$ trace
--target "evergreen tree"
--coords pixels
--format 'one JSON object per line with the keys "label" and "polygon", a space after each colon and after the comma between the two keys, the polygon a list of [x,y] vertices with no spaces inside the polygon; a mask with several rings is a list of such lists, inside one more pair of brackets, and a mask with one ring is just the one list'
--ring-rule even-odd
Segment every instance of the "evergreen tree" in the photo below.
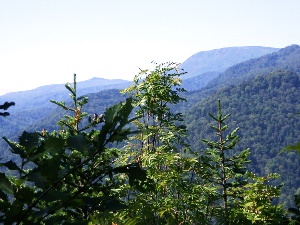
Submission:
{"label": "evergreen tree", "polygon": [[284,213],[280,206],[273,206],[272,199],[278,197],[280,193],[280,187],[275,187],[267,183],[270,179],[278,177],[274,174],[263,177],[259,177],[247,171],[246,166],[250,161],[248,159],[250,153],[249,148],[240,152],[232,152],[239,140],[239,136],[237,135],[238,127],[232,131],[228,131],[228,125],[224,122],[231,114],[223,115],[222,113],[220,99],[218,102],[218,110],[217,115],[209,114],[212,119],[216,122],[216,126],[212,124],[211,128],[216,132],[217,140],[211,140],[201,139],[209,147],[200,153],[198,168],[199,182],[209,186],[214,190],[207,197],[207,204],[206,208],[207,214],[207,219],[213,223],[229,225],[230,224],[281,224],[285,220]]}
{"label": "evergreen tree", "polygon": [[70,96],[73,102],[73,106],[69,106],[62,102],[51,101],[59,106],[72,113],[59,121],[62,130],[50,132],[45,131],[32,133],[23,132],[17,143],[4,138],[9,145],[13,153],[19,156],[19,162],[8,161],[0,164],[6,171],[0,173],[0,223],[7,224],[86,224],[94,219],[92,215],[98,212],[118,210],[125,207],[124,203],[120,202],[116,197],[113,190],[119,186],[111,181],[114,175],[120,173],[128,175],[130,183],[136,184],[138,180],[146,179],[145,172],[136,164],[125,164],[117,166],[114,163],[118,157],[119,149],[108,147],[113,143],[125,140],[132,132],[127,126],[130,122],[129,115],[132,109],[132,101],[129,97],[126,102],[117,104],[107,109],[102,115],[96,116],[89,115],[82,110],[88,100],[85,96],[76,97],[76,75],[74,75],[74,84],[66,84],[66,88],[70,91]]}

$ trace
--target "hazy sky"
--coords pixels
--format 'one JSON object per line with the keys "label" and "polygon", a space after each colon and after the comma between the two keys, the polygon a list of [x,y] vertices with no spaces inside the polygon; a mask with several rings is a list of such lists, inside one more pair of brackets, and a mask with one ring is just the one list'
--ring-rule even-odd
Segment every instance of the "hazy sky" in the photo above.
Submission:
{"label": "hazy sky", "polygon": [[293,44],[300,44],[300,0],[146,0],[20,0],[0,0],[0,94],[10,91],[31,89],[39,86],[48,84],[72,82],[73,72],[77,74],[78,81],[89,79],[93,77],[132,79],[140,68],[149,68],[152,60],[159,62],[171,61],[182,62],[195,53],[201,51],[234,46],[254,46],[283,47]]}

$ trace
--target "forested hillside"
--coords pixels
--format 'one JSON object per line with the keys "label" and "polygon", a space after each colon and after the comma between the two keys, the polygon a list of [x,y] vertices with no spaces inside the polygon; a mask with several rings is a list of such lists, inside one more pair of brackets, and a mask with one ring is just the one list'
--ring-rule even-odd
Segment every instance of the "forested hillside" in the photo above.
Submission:
{"label": "forested hillside", "polygon": [[[14,101],[16,104],[10,111],[12,115],[9,120],[10,121],[0,118],[0,132],[2,136],[16,136],[18,133],[28,129],[41,121],[48,121],[48,126],[54,126],[50,122],[49,118],[57,118],[56,106],[49,101],[51,100],[55,100],[59,101],[68,100],[68,93],[63,84],[56,84],[52,85],[47,85],[31,90],[26,91],[9,93],[0,97],[0,102],[10,101]],[[103,90],[107,90],[108,94],[102,94],[105,96],[109,95],[111,89],[121,89],[129,86],[132,82],[130,81],[115,79],[92,78],[92,79],[86,81],[78,82],[78,94],[83,95],[91,93],[97,93]],[[110,102],[115,102],[113,97]],[[106,107],[111,104],[107,103]],[[10,130],[6,128],[10,126]]]}
{"label": "forested hillside", "polygon": [[[14,92],[6,94],[0,97],[0,102],[9,99],[18,103],[14,109],[12,109],[12,112],[19,112],[22,108],[22,111],[27,110],[31,110],[39,108],[43,108],[48,109],[52,104],[49,105],[49,99],[56,99],[57,101],[68,100],[68,93],[63,84],[52,84],[50,85],[42,86],[31,90],[19,92]],[[116,89],[121,89],[126,87],[130,85],[132,81],[123,80],[119,79],[111,79],[97,78],[95,77],[89,80],[78,82],[78,94],[82,95],[92,93],[96,93],[103,90]],[[72,78],[72,75],[69,76]]]}
{"label": "forested hillside", "polygon": [[[195,104],[199,101],[204,99],[208,97],[212,94],[220,89],[231,85],[235,85],[244,81],[248,81],[259,75],[264,75],[275,71],[282,70],[290,71],[299,74],[300,69],[300,46],[296,45],[292,45],[281,49],[277,52],[269,54],[237,64],[229,68],[218,76],[217,74],[213,73],[204,74],[204,77],[210,76],[214,77],[208,82],[204,81],[201,75],[193,77],[189,79],[183,80],[183,85],[188,91],[184,96],[189,100],[183,104],[179,107],[176,107],[177,110],[184,110],[184,108],[189,108]],[[199,89],[194,89],[199,85]]]}
{"label": "forested hillside", "polygon": [[[300,46],[292,45],[273,53],[234,65],[222,73],[211,72],[183,80],[182,86],[189,91],[181,94],[187,102],[179,102],[170,108],[172,112],[184,114],[184,121],[188,129],[188,135],[186,140],[191,145],[191,149],[197,152],[203,151],[207,146],[200,140],[204,138],[211,140],[215,139],[215,134],[211,131],[212,119],[208,116],[208,112],[216,115],[218,110],[217,103],[220,98],[223,114],[232,114],[226,123],[231,127],[240,127],[238,134],[240,138],[235,149],[238,152],[249,147],[251,163],[246,168],[262,177],[273,172],[282,176],[271,184],[278,185],[284,183],[283,190],[279,200],[286,207],[293,205],[295,193],[300,193],[300,157],[294,152],[278,154],[284,147],[297,143],[300,139],[300,118],[297,113],[300,112]],[[43,105],[47,106],[24,111],[17,106],[19,101],[15,99],[16,105],[12,114],[8,119],[0,117],[1,135],[16,140],[23,130],[40,132],[44,129],[50,132],[61,128],[56,123],[66,112],[49,102],[52,100],[62,100],[60,95],[51,95],[46,103],[32,100],[30,104],[39,106]],[[112,89],[93,93],[87,94],[89,101],[85,106],[85,110],[91,115],[95,114],[99,115],[104,113],[106,108],[121,101],[125,101],[125,96],[121,95],[118,89]],[[2,140],[0,145],[1,149],[2,160],[8,160],[11,156],[8,152],[8,145]],[[90,89],[81,88],[78,82],[78,91],[85,90],[81,93],[88,93]],[[69,100],[66,104],[71,107],[73,102]],[[88,124],[89,120],[82,120],[82,124]],[[205,82],[206,78],[214,80],[209,83]],[[118,146],[125,145],[122,141]],[[151,90],[152,87],[144,90]]]}
{"label": "forested hillside", "polygon": [[[8,137],[15,141],[23,130],[30,132],[46,130],[51,131],[60,129],[60,127],[57,123],[58,119],[63,117],[67,113],[61,109],[57,106],[50,102],[50,100],[56,100],[55,98],[53,99],[49,99],[45,105],[52,110],[50,111],[43,108],[39,109],[31,110],[24,112],[14,112],[12,116],[8,118],[4,118],[0,117],[0,127],[2,131],[1,135]],[[91,114],[95,113],[98,115],[102,114],[108,107],[121,101],[126,98],[120,94],[120,90],[114,89],[102,91],[92,94],[88,94],[89,101],[86,107],[87,112]],[[8,151],[8,147],[2,139],[0,141],[1,154],[3,159],[6,159],[11,156]],[[70,106],[72,105],[72,102],[69,100],[65,103]],[[43,116],[38,114],[46,114]],[[37,120],[36,118],[43,118]]]}
{"label": "forested hillside", "polygon": [[188,91],[191,91],[198,90],[203,88],[212,80],[219,76],[221,74],[218,72],[207,72],[196,76],[182,80],[182,85],[180,85]]}
{"label": "forested hillside", "polygon": [[[120,90],[116,89],[111,89],[109,90],[101,91],[96,93],[92,93],[87,95],[89,100],[87,104],[86,105],[85,109],[87,113],[92,114],[96,113],[98,115],[103,114],[104,111],[110,106],[118,103],[125,100],[125,96],[124,96],[120,94]],[[28,129],[30,130],[28,131],[40,130],[45,129],[50,131],[53,130],[61,128],[56,124],[57,118],[61,118],[67,113],[58,107],[54,105],[56,109],[55,111],[51,113],[48,117],[41,120],[36,123],[32,124]],[[66,104],[68,105],[72,105],[71,101],[67,101]],[[49,104],[54,104],[49,101]]]}
{"label": "forested hillside", "polygon": [[[3,138],[17,159],[4,158],[0,165],[2,170],[0,174],[0,222],[7,224],[134,224],[162,225],[215,224],[287,224],[298,217],[291,218],[284,209],[272,200],[279,198],[280,188],[277,184],[269,181],[276,181],[278,175],[267,173],[262,176],[248,170],[250,150],[243,145],[243,151],[235,151],[240,138],[237,132],[236,123],[231,124],[221,102],[210,97],[205,102],[215,101],[215,107],[205,107],[205,112],[211,111],[210,118],[214,120],[214,125],[203,136],[207,148],[191,145],[185,124],[193,123],[198,124],[202,117],[196,114],[194,119],[186,117],[190,122],[184,121],[182,114],[171,109],[184,100],[180,95],[185,90],[180,87],[180,73],[175,69],[176,63],[157,64],[153,71],[143,70],[135,77],[134,84],[121,92],[129,96],[121,102],[109,107],[102,113],[102,98],[94,96],[97,104],[86,108],[95,114],[86,113],[85,107],[88,102],[87,96],[77,96],[75,74],[73,84],[66,84],[73,104],[63,102],[51,101],[68,113],[58,121],[60,127],[57,131],[40,130],[36,132],[23,132],[16,142]],[[255,92],[262,90],[261,84],[268,90],[299,87],[300,83],[298,75],[280,72],[278,81],[276,73],[268,82],[259,82]],[[114,97],[117,92],[113,91],[107,95],[100,93],[107,100]],[[182,111],[187,115],[198,107],[199,102],[194,108]],[[249,88],[246,93],[252,95],[253,91]],[[120,142],[121,146],[111,147]],[[299,212],[295,207],[294,212]]]}
{"label": "forested hillside", "polygon": [[207,115],[216,111],[216,102],[220,98],[225,115],[230,112],[231,116],[229,124],[234,127],[240,127],[239,134],[241,138],[237,146],[239,150],[250,147],[250,158],[252,162],[249,169],[254,172],[261,175],[268,173],[277,173],[281,175],[281,181],[285,183],[284,192],[280,200],[290,205],[293,200],[293,194],[300,186],[300,161],[297,153],[279,154],[282,149],[288,145],[294,144],[300,140],[300,118],[297,114],[300,110],[300,82],[299,75],[288,71],[276,71],[263,76],[259,76],[253,79],[238,85],[231,85],[223,88],[215,92],[205,99],[199,102],[193,107],[184,112],[185,120],[188,124],[190,143],[194,149],[199,150],[206,146],[201,142],[201,138],[212,138],[213,134],[209,132],[210,130],[211,121]]}
{"label": "forested hillside", "polygon": [[[9,93],[0,97],[0,102],[13,101],[17,104],[11,110],[12,116],[10,120],[11,129],[5,129],[8,125],[6,120],[0,123],[0,133],[4,136],[9,136],[23,130],[27,129],[29,123],[31,126],[37,123],[42,119],[46,121],[53,116],[52,113],[55,109],[54,105],[49,103],[50,98],[59,101],[66,100],[68,96],[63,84],[56,84],[52,85],[47,85],[32,90],[26,91]],[[190,57],[181,65],[188,73],[182,76],[183,80],[183,87],[190,91],[194,90],[198,90],[205,87],[209,81],[217,77],[219,73],[231,66],[239,62],[273,52],[279,50],[275,48],[259,47],[233,47],[216,50],[200,52]],[[110,79],[94,78],[89,80],[81,82],[78,82],[78,94],[82,95],[85,94],[96,93],[102,90],[117,89],[123,89],[130,85],[133,82],[129,81],[116,79]],[[217,69],[218,72],[213,72]]]}
{"label": "forested hillside", "polygon": [[262,75],[267,74],[273,71],[278,70],[285,70],[293,72],[298,73],[300,72],[300,46],[296,45],[292,45],[281,49],[277,52],[273,52],[273,53],[262,56],[258,58],[251,59],[235,65],[231,67],[225,71],[217,78],[211,81],[208,85],[209,89],[210,88],[229,85],[235,83],[241,82],[245,80],[250,79],[259,74]]}

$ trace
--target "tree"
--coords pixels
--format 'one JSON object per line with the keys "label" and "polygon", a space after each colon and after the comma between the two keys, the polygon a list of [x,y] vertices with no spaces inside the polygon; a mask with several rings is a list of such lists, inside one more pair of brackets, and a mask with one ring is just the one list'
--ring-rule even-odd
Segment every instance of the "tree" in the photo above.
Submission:
{"label": "tree", "polygon": [[225,122],[230,114],[223,116],[221,108],[221,103],[218,99],[218,108],[217,115],[209,114],[212,119],[216,122],[216,126],[212,125],[211,128],[216,132],[217,140],[211,140],[201,139],[209,147],[202,151],[199,156],[198,174],[200,178],[200,183],[210,186],[214,191],[207,196],[207,203],[206,207],[207,215],[207,220],[221,224],[281,224],[285,220],[284,213],[280,206],[276,206],[272,204],[273,198],[279,197],[280,191],[280,187],[274,187],[267,183],[271,178],[277,178],[279,175],[272,174],[264,177],[260,177],[246,170],[246,165],[250,162],[248,159],[250,153],[249,149],[234,153],[233,151],[239,140],[239,136],[237,135],[238,127],[229,133],[228,126]]}
{"label": "tree", "polygon": [[183,124],[182,114],[172,112],[170,107],[184,100],[178,93],[186,91],[182,88],[178,87],[181,82],[180,77],[183,73],[178,70],[176,63],[169,63],[155,64],[154,70],[141,70],[139,74],[134,78],[134,84],[122,92],[132,96],[135,114],[139,118],[133,121],[133,125],[137,127],[141,132],[131,137],[128,143],[127,148],[128,153],[124,160],[139,164],[143,169],[147,170],[147,176],[149,180],[150,188],[140,191],[126,187],[123,190],[123,198],[126,198],[129,204],[127,209],[116,217],[132,218],[136,224],[190,224],[194,215],[192,208],[188,206],[194,201],[193,196],[193,185],[190,181],[192,177],[191,171],[195,162],[195,158],[189,151],[189,145],[185,142],[186,128]]}
{"label": "tree", "polygon": [[7,172],[0,172],[0,223],[9,224],[87,224],[92,218],[92,214],[98,211],[117,210],[126,206],[116,198],[113,191],[117,186],[112,180],[114,175],[120,173],[127,175],[131,185],[139,186],[137,180],[145,180],[146,174],[138,165],[133,163],[116,166],[115,162],[120,150],[109,146],[115,142],[124,141],[132,132],[128,125],[132,120],[128,118],[132,110],[132,99],[128,98],[124,103],[120,103],[110,107],[101,115],[88,115],[83,110],[83,106],[89,101],[85,96],[76,97],[76,77],[74,73],[74,85],[68,84],[64,86],[70,91],[73,106],[69,106],[63,102],[51,101],[71,114],[60,120],[61,130],[49,133],[45,130],[33,133],[23,132],[18,142],[11,141],[4,137],[4,139],[9,145],[13,153],[19,156],[19,162],[8,161],[0,164]]}

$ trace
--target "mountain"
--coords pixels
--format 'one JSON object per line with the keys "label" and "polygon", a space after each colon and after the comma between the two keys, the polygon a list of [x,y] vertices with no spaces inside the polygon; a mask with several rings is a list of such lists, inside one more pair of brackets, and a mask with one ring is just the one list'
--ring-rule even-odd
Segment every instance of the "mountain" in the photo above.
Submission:
{"label": "mountain", "polygon": [[221,85],[222,86],[231,85],[229,84],[241,82],[251,78],[257,75],[264,75],[276,70],[284,70],[291,71],[296,73],[300,73],[300,45],[292,45],[281,49],[279,51],[275,52],[256,58],[252,59],[236,64],[229,68],[221,74],[218,78],[211,80],[208,85],[208,88]]}
{"label": "mountain", "polygon": [[[51,103],[50,100],[63,101],[69,101],[69,93],[63,84],[54,84],[40,87],[32,90],[26,91],[9,93],[2,96],[0,96],[0,103],[4,103],[6,101],[14,101],[16,105],[8,109],[11,115],[7,118],[0,118],[0,130],[1,136],[6,136],[8,137],[15,136],[16,131],[20,131],[25,130],[32,126],[41,120],[46,119],[57,109],[56,105]],[[78,96],[85,95],[89,93],[96,93],[103,90],[118,89],[122,89],[128,86],[133,82],[119,79],[111,79],[96,78],[96,77],[86,81],[77,82],[77,90]]]}
{"label": "mountain", "polygon": [[187,102],[176,108],[185,114],[188,126],[190,142],[194,150],[206,148],[200,140],[202,138],[212,138],[208,113],[216,114],[217,106],[217,99],[221,100],[225,114],[231,113],[231,121],[229,125],[233,128],[240,127],[240,150],[250,147],[252,164],[250,166],[250,170],[262,175],[268,173],[276,172],[281,175],[278,185],[282,182],[285,184],[283,188],[283,193],[279,201],[289,207],[293,202],[293,194],[300,191],[300,166],[300,158],[296,153],[278,154],[284,147],[294,144],[300,140],[300,118],[296,116],[300,109],[300,83],[299,79],[300,75],[300,46],[296,45],[292,45],[281,49],[279,51],[239,63],[229,68],[212,80],[203,88],[186,93]]}
{"label": "mountain", "polygon": [[[84,106],[84,111],[91,115],[95,113],[99,115],[104,113],[107,108],[122,101],[125,101],[125,96],[120,94],[120,90],[118,89],[107,89],[109,90],[105,90],[95,93],[91,93],[86,95],[88,98],[88,103]],[[40,131],[43,129],[49,130],[50,131],[59,129],[59,126],[57,124],[58,119],[63,117],[66,113],[66,111],[62,110],[62,109],[55,106],[56,110],[51,113],[45,118],[32,124],[28,127],[28,131],[36,131],[36,130]],[[65,102],[68,106],[69,100]]]}
{"label": "mountain", "polygon": [[[16,112],[22,110],[31,110],[36,108],[49,107],[49,99],[54,99],[58,101],[61,101],[68,98],[68,92],[64,86],[64,84],[53,84],[39,87],[35,89],[26,91],[18,92],[14,92],[10,93],[0,96],[0,102],[10,101],[14,101],[17,106],[9,108],[11,112]],[[122,89],[129,86],[133,82],[129,81],[120,79],[110,79],[98,78],[94,77],[94,78],[87,80],[88,81],[77,82],[77,91],[78,95],[84,95],[90,93],[95,93],[103,90],[114,89]]]}
{"label": "mountain", "polygon": [[[293,201],[293,195],[300,186],[300,156],[295,152],[285,153],[279,154],[284,147],[297,143],[300,139],[300,117],[296,115],[300,110],[300,78],[299,74],[287,71],[274,71],[268,74],[262,75],[238,84],[232,84],[217,90],[196,103],[192,106],[183,111],[189,132],[189,140],[193,150],[199,151],[206,148],[201,139],[216,140],[215,134],[210,127],[213,121],[208,115],[208,113],[216,114],[217,110],[217,102],[219,98],[221,102],[223,115],[232,114],[226,122],[231,129],[240,128],[238,134],[240,137],[240,141],[237,146],[237,151],[249,148],[251,153],[250,158],[252,162],[249,166],[250,171],[252,171],[263,176],[268,173],[277,173],[281,175],[281,179],[276,184],[284,183],[283,192],[280,201],[289,207]],[[201,95],[201,91],[198,91],[198,95]]]}
{"label": "mountain", "polygon": [[241,62],[254,58],[255,58],[280,50],[276,48],[253,46],[247,46],[245,47],[231,47],[199,52],[193,55],[183,62],[180,66],[187,73],[181,78],[186,79],[209,72],[216,72],[220,73],[223,72],[230,67]]}
{"label": "mountain", "polygon": [[[299,141],[300,133],[300,118],[295,115],[300,111],[300,46],[292,45],[274,52],[238,63],[219,70],[204,71],[199,70],[199,74],[189,78],[184,74],[183,84],[191,90],[184,94],[187,101],[173,108],[175,110],[184,114],[189,133],[189,140],[193,149],[198,150],[205,148],[200,139],[204,138],[208,139],[213,138],[213,133],[210,128],[211,122],[207,113],[215,114],[217,107],[217,99],[221,99],[224,114],[231,113],[228,123],[230,128],[240,127],[240,141],[237,150],[250,148],[252,162],[248,169],[262,175],[267,173],[276,172],[282,176],[278,184],[285,182],[284,191],[280,201],[289,207],[293,199],[293,194],[300,191],[300,159],[296,153],[279,154],[282,148]],[[16,101],[16,105],[9,110],[12,115],[7,118],[0,118],[0,127],[1,135],[9,137],[20,135],[23,128],[27,130],[56,129],[56,123],[63,113],[57,110],[53,104],[49,103],[50,99],[58,100],[68,98],[68,94],[63,85],[57,86],[42,87],[31,94],[23,92],[15,99],[11,99],[6,96],[0,101]],[[85,111],[99,113],[103,112],[104,108],[123,99],[118,90],[102,90],[108,88],[103,86],[105,80],[94,78],[86,87],[84,83],[78,82],[78,91],[87,94],[90,100]],[[101,91],[93,94],[91,90],[98,91],[94,85],[99,80]],[[212,61],[210,67],[207,63],[206,68],[217,68],[217,63]],[[132,82],[120,82],[120,86],[126,87]],[[226,61],[224,56],[218,56],[224,60],[224,66]],[[21,103],[21,99],[26,101],[28,105]],[[223,49],[223,53],[228,56],[228,52]],[[238,60],[241,56],[237,56],[232,58]],[[47,105],[54,107],[50,110]],[[111,84],[114,88],[117,84]],[[65,93],[59,90],[64,89]],[[1,148],[3,157],[3,148]]]}
{"label": "mountain", "polygon": [[185,90],[190,91],[198,90],[207,86],[210,81],[218,77],[221,74],[218,72],[206,72],[201,74],[190,78],[184,79],[182,79],[182,85],[181,85]]}

